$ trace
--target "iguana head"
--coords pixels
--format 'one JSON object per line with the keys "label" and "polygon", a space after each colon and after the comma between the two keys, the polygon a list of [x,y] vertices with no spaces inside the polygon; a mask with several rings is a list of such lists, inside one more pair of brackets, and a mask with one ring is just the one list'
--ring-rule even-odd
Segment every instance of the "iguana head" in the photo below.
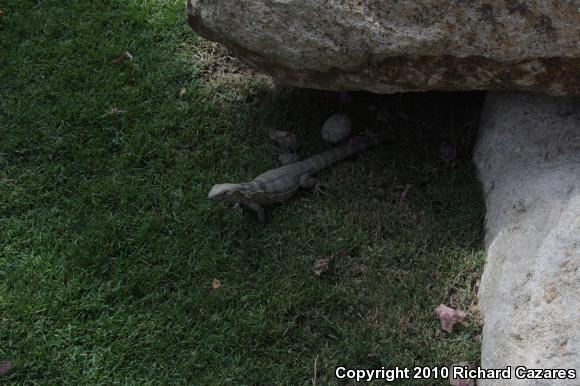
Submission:
{"label": "iguana head", "polygon": [[248,198],[246,196],[244,193],[246,189],[244,184],[233,184],[227,183],[225,184],[220,184],[214,185],[208,195],[208,199],[216,201],[234,202],[235,203],[240,202]]}

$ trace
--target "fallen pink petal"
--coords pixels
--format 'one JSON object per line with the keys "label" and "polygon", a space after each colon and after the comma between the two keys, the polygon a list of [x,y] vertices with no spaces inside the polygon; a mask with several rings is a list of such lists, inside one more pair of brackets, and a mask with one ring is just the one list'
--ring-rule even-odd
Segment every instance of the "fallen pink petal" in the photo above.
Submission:
{"label": "fallen pink petal", "polygon": [[453,375],[454,368],[457,367],[466,368],[466,367],[471,369],[473,367],[467,362],[458,362],[460,363],[455,363],[450,366],[450,373],[449,384],[453,386],[474,386],[476,382],[472,379],[468,378],[454,378]]}
{"label": "fallen pink petal", "polygon": [[455,386],[474,386],[475,384],[474,380],[470,379],[456,379],[450,381],[450,385]]}
{"label": "fallen pink petal", "polygon": [[442,329],[450,333],[453,331],[454,326],[458,323],[462,322],[466,318],[466,313],[462,311],[451,308],[443,304],[436,307],[435,312],[437,316],[440,320]]}

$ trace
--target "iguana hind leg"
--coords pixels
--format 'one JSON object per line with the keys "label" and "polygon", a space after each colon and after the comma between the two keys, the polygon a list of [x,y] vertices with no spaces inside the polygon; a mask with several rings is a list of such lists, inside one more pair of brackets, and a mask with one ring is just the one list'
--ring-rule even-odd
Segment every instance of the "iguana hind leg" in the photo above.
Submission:
{"label": "iguana hind leg", "polygon": [[263,229],[265,225],[266,221],[266,218],[265,211],[262,206],[254,202],[244,202],[244,205],[256,213],[257,219],[257,225],[258,229]]}
{"label": "iguana hind leg", "polygon": [[313,177],[309,174],[305,174],[300,177],[300,186],[305,189],[311,189],[315,196],[322,195],[320,194],[325,195],[326,194],[323,189],[327,186],[326,185],[322,183],[317,179]]}

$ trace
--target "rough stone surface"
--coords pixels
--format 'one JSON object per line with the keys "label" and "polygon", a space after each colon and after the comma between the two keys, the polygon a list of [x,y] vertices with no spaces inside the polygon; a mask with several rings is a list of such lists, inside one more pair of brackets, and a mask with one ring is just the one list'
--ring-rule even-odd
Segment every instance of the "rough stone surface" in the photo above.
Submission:
{"label": "rough stone surface", "polygon": [[[574,369],[580,377],[580,99],[551,97],[538,94],[493,92],[488,95],[483,112],[478,141],[474,157],[484,189],[487,209],[486,222],[486,244],[488,256],[479,291],[480,306],[484,320],[482,347],[482,366],[486,368],[498,368],[521,365],[530,368],[561,368]],[[543,385],[579,385],[580,378],[573,381],[540,380],[512,381],[508,384]],[[478,381],[478,385],[506,385],[505,381]]]}
{"label": "rough stone surface", "polygon": [[337,113],[328,118],[323,125],[321,131],[321,135],[324,141],[331,144],[336,144],[342,141],[347,139],[350,135],[352,131],[352,122],[349,116],[343,113]]}
{"label": "rough stone surface", "polygon": [[557,95],[580,95],[580,7],[577,0],[447,0],[433,1],[417,0],[395,1],[328,0],[324,1],[299,0],[187,0],[187,19],[192,28],[206,38],[223,43],[248,64],[294,86],[338,90],[366,90],[379,93],[428,90],[506,89],[541,91]]}

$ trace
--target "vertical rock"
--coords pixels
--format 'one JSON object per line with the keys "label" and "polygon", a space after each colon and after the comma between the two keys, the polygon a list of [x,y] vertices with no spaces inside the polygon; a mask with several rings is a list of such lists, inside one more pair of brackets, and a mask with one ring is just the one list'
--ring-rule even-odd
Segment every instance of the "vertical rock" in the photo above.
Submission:
{"label": "vertical rock", "polygon": [[[479,294],[484,323],[482,347],[482,367],[489,368],[512,366],[512,376],[514,367],[575,369],[577,378],[573,381],[553,380],[522,380],[508,384],[537,385],[579,385],[580,374],[580,99],[551,97],[542,95],[512,92],[488,94],[482,117],[479,136],[474,158],[484,188],[487,211],[486,220],[486,246],[488,255]],[[479,381],[478,385],[506,385],[505,381]]]}

